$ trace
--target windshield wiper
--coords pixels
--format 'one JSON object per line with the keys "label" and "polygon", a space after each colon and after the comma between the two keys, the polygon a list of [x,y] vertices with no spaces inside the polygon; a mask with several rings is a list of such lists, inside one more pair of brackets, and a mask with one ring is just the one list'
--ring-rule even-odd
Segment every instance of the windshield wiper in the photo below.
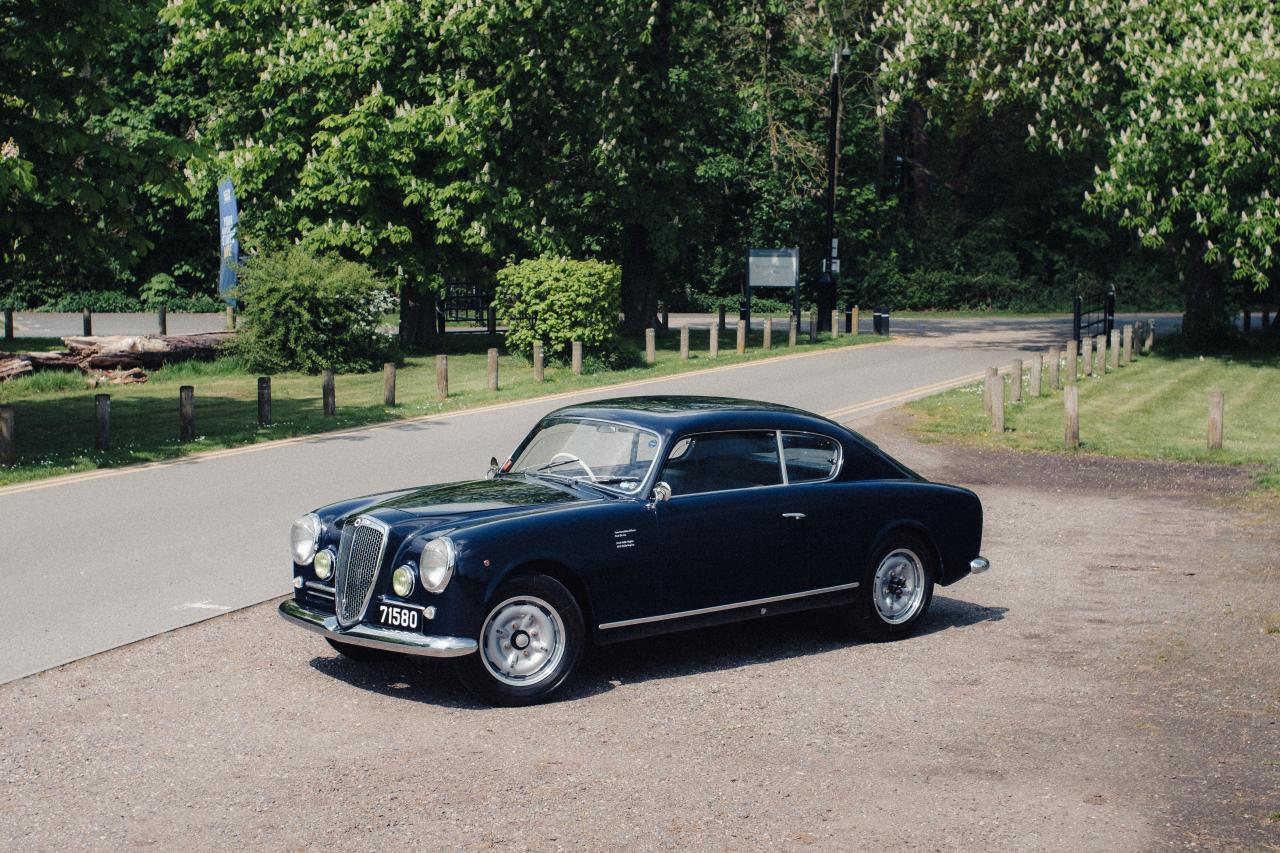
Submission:
{"label": "windshield wiper", "polygon": [[524,468],[513,473],[536,473],[549,470],[555,468],[568,464],[582,464],[577,458],[549,462],[532,469]]}

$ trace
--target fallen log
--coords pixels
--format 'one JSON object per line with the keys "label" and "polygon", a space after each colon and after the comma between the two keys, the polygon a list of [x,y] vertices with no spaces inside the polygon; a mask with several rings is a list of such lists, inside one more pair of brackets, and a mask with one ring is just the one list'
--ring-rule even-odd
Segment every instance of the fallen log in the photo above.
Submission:
{"label": "fallen log", "polygon": [[191,335],[93,336],[75,336],[62,338],[72,357],[84,369],[130,369],[136,367],[151,369],[170,363],[192,360],[211,360],[217,356],[219,348],[233,337],[234,332],[212,332]]}
{"label": "fallen log", "polygon": [[145,371],[138,366],[128,370],[121,370],[91,373],[88,378],[87,383],[88,388],[96,388],[106,384],[117,385],[146,382],[148,377]]}
{"label": "fallen log", "polygon": [[22,357],[29,361],[35,370],[53,369],[72,370],[80,369],[80,362],[66,351],[56,351],[54,352],[31,352],[21,353]]}
{"label": "fallen log", "polygon": [[31,374],[33,370],[31,362],[27,360],[21,355],[13,355],[15,356],[0,357],[0,381],[5,381],[22,376]]}

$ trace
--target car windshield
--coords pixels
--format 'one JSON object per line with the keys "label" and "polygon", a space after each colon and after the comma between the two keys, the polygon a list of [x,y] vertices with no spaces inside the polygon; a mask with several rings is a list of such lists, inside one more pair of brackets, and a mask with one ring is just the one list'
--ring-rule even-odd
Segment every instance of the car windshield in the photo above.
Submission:
{"label": "car windshield", "polygon": [[547,475],[593,483],[626,493],[634,493],[640,488],[655,460],[659,444],[658,434],[632,426],[599,420],[562,418],[544,421],[523,444],[507,470],[511,472],[540,476]]}

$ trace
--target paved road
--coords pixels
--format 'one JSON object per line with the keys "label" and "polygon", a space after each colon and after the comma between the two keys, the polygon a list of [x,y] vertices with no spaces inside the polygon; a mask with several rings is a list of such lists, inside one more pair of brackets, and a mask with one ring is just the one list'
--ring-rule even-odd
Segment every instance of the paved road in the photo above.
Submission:
{"label": "paved road", "polygon": [[[918,322],[914,335],[896,343],[824,352],[649,381],[620,390],[604,389],[344,433],[247,448],[143,468],[119,469],[0,490],[0,516],[6,524],[0,571],[5,587],[0,603],[0,678],[3,682],[288,592],[287,532],[292,520],[312,508],[341,498],[414,484],[481,476],[489,456],[506,454],[539,416],[567,402],[634,393],[713,394],[771,400],[849,420],[1017,356],[1019,351],[1065,340],[1070,318]],[[913,335],[905,321],[894,332]]]}

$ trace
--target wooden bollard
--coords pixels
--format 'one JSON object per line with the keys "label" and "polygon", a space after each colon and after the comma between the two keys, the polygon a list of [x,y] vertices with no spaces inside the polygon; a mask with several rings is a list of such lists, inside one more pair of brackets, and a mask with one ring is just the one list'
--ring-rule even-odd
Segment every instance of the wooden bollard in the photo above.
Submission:
{"label": "wooden bollard", "polygon": [[656,334],[654,328],[650,327],[645,329],[646,363],[652,365],[656,363]]}
{"label": "wooden bollard", "polygon": [[860,310],[858,306],[853,306],[850,324],[850,334],[855,335],[859,334]]}
{"label": "wooden bollard", "polygon": [[1049,386],[1051,391],[1056,391],[1060,389],[1060,351],[1055,347],[1049,349]]}
{"label": "wooden bollard", "polygon": [[788,347],[795,347],[797,342],[798,322],[796,318],[793,316],[789,318],[788,337]]}
{"label": "wooden bollard", "polygon": [[726,309],[724,305],[720,305],[718,308],[717,324],[716,329],[720,332],[724,332],[726,329]]}
{"label": "wooden bollard", "polygon": [[4,308],[4,340],[14,340],[14,312],[12,308]]}
{"label": "wooden bollard", "polygon": [[772,317],[766,317],[764,322],[763,331],[762,348],[767,351],[771,350],[772,346],[772,326],[773,324]]}
{"label": "wooden bollard", "polygon": [[17,457],[16,449],[15,414],[14,407],[7,405],[0,405],[0,466],[12,466],[16,464]]}
{"label": "wooden bollard", "polygon": [[744,354],[746,350],[746,345],[747,325],[745,320],[738,320],[737,327],[736,350],[737,354]]}
{"label": "wooden bollard", "polygon": [[487,309],[486,318],[486,331],[488,335],[495,335],[497,330],[496,305],[490,304]]}
{"label": "wooden bollard", "polygon": [[234,305],[226,305],[226,331],[234,331],[236,328],[236,313]]}
{"label": "wooden bollard", "polygon": [[257,421],[259,426],[270,426],[273,421],[272,410],[271,381],[270,377],[258,377],[257,382]]}
{"label": "wooden bollard", "polygon": [[498,350],[495,348],[489,348],[487,352],[487,366],[488,380],[487,384],[488,390],[497,392],[499,388],[498,359]]}
{"label": "wooden bollard", "polygon": [[193,386],[181,386],[179,390],[179,417],[180,423],[179,440],[183,442],[193,441],[196,437],[194,391]]}
{"label": "wooden bollard", "polygon": [[1153,317],[1147,321],[1145,338],[1142,348],[1143,354],[1149,353],[1153,350],[1155,339],[1155,322]]}
{"label": "wooden bollard", "polygon": [[833,338],[839,338],[841,333],[840,327],[841,325],[840,309],[833,309],[831,315],[831,333]]}
{"label": "wooden bollard", "polygon": [[810,314],[809,339],[810,343],[816,343],[818,339],[818,333],[817,310],[812,310]]}
{"label": "wooden bollard", "polygon": [[681,325],[679,333],[680,360],[689,360],[689,327],[686,325]]}
{"label": "wooden bollard", "polygon": [[575,375],[581,375],[583,368],[583,345],[581,341],[573,341],[571,345],[571,372]]}
{"label": "wooden bollard", "polygon": [[1094,342],[1093,338],[1085,336],[1080,343],[1082,344],[1081,355],[1081,378],[1087,378],[1093,373],[1092,360],[1092,351]]}
{"label": "wooden bollard", "polygon": [[1099,377],[1105,376],[1107,368],[1107,340],[1105,334],[1100,334],[1096,336],[1095,370]]}
{"label": "wooden bollard", "polygon": [[439,399],[443,400],[448,398],[449,394],[448,361],[447,355],[440,354],[436,358],[436,372],[438,395]]}
{"label": "wooden bollard", "polygon": [[163,336],[167,334],[167,309],[165,305],[161,305],[157,310],[157,321],[158,333]]}
{"label": "wooden bollard", "polygon": [[1209,449],[1222,449],[1223,441],[1224,392],[1216,389],[1210,391],[1208,397],[1209,412],[1207,442]]}
{"label": "wooden bollard", "polygon": [[1064,441],[1066,448],[1075,448],[1079,446],[1079,388],[1078,384],[1070,383],[1064,389]]}
{"label": "wooden bollard", "polygon": [[1024,363],[1022,359],[1015,359],[1012,364],[1011,375],[1010,402],[1020,402],[1022,398],[1022,384],[1024,368]]}
{"label": "wooden bollard", "polygon": [[87,307],[82,310],[82,323],[83,335],[88,337],[93,335],[92,316],[92,311]]}
{"label": "wooden bollard", "polygon": [[1077,360],[1078,342],[1073,339],[1068,341],[1066,349],[1066,365],[1067,375],[1066,384],[1075,384],[1077,380],[1078,363]]}
{"label": "wooden bollard", "polygon": [[532,355],[534,380],[539,383],[545,382],[545,377],[544,354],[542,342],[534,342]]}
{"label": "wooden bollard", "polygon": [[1124,363],[1127,367],[1132,361],[1132,348],[1134,328],[1132,324],[1126,324],[1123,328],[1123,357]]}
{"label": "wooden bollard", "polygon": [[98,394],[94,396],[95,406],[95,451],[104,452],[110,449],[110,394]]}
{"label": "wooden bollard", "polygon": [[718,358],[719,344],[719,332],[714,326],[709,333],[709,357],[713,359]]}
{"label": "wooden bollard", "polygon": [[386,362],[383,368],[384,390],[384,406],[393,408],[396,404],[396,364],[392,362]]}
{"label": "wooden bollard", "polygon": [[1004,383],[1002,378],[997,375],[991,387],[992,397],[991,422],[991,431],[995,434],[1004,434]]}
{"label": "wooden bollard", "polygon": [[325,368],[322,372],[322,390],[323,414],[329,417],[336,416],[335,378],[333,370]]}
{"label": "wooden bollard", "polygon": [[997,368],[990,367],[986,369],[983,399],[984,414],[990,416],[992,412],[994,395],[993,389],[996,382],[1001,381],[999,377]]}
{"label": "wooden bollard", "polygon": [[1043,361],[1043,356],[1040,354],[1034,354],[1031,360],[1031,368],[1029,392],[1030,396],[1037,398],[1042,395]]}
{"label": "wooden bollard", "polygon": [[1110,334],[1109,349],[1109,369],[1115,370],[1119,367],[1120,338],[1121,332],[1117,329],[1113,329]]}

